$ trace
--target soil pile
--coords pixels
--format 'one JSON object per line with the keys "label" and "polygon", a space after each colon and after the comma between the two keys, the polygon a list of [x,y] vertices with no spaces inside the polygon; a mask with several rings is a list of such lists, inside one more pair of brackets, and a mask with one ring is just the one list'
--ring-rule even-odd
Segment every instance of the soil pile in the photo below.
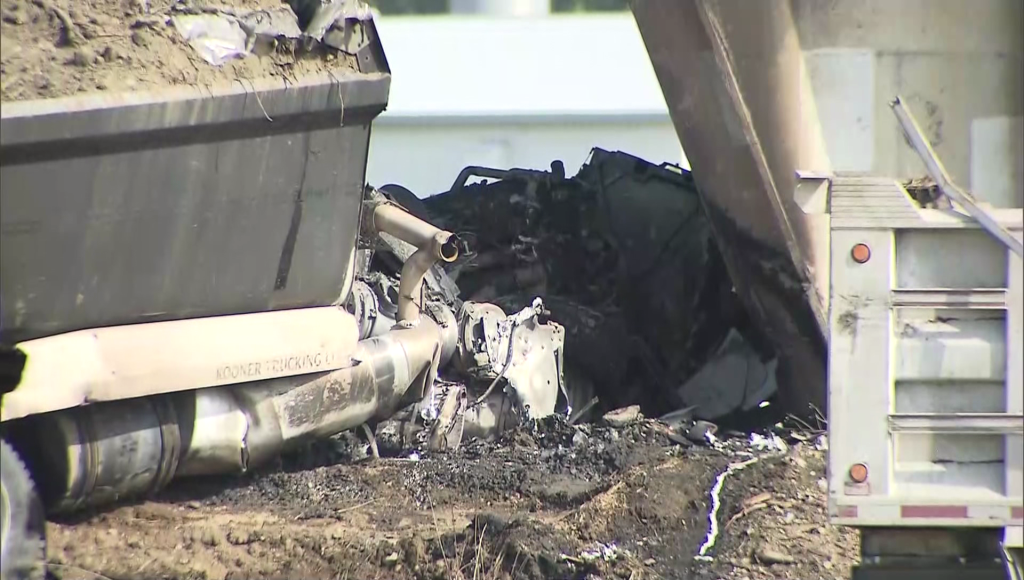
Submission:
{"label": "soil pile", "polygon": [[[341,54],[277,50],[265,56],[250,55],[216,66],[209,64],[183,39],[169,20],[177,0],[0,0],[0,98],[5,101],[51,98],[103,91],[122,92],[158,89],[169,86],[188,86],[207,87],[239,83],[248,89],[252,80],[273,76],[285,80],[312,73],[355,69],[354,58]],[[242,11],[280,9],[284,4],[278,0],[197,0],[188,4],[191,10],[201,10],[205,7]]]}
{"label": "soil pile", "polygon": [[[250,578],[549,579],[556,578],[829,579],[846,577],[858,546],[854,532],[829,526],[825,513],[824,452],[799,442],[784,452],[752,450],[744,437],[713,447],[680,444],[661,423],[643,420],[620,427],[567,424],[563,419],[552,418],[520,428],[496,443],[474,442],[452,453],[365,460],[365,445],[350,434],[286,458],[275,468],[240,478],[181,481],[153,500],[50,525],[49,569],[57,578],[121,578],[226,579]],[[716,477],[730,465],[754,457],[759,460],[725,479],[718,515],[721,531],[707,561],[694,559],[708,532],[709,493]]]}

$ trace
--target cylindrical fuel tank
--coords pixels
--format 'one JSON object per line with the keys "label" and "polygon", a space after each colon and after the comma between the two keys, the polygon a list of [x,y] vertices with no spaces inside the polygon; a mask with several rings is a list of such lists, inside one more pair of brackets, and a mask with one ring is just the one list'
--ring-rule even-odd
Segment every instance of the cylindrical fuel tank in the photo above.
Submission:
{"label": "cylindrical fuel tank", "polygon": [[634,0],[631,4],[679,136],[740,296],[780,353],[779,390],[797,408],[823,404],[825,393],[825,334],[828,294],[828,218],[823,197],[812,197],[813,203],[798,204],[794,196],[797,172],[855,171],[901,178],[923,177],[925,167],[907,144],[887,103],[899,94],[915,114],[955,182],[999,208],[1024,206],[1024,4],[1018,0],[761,0]]}

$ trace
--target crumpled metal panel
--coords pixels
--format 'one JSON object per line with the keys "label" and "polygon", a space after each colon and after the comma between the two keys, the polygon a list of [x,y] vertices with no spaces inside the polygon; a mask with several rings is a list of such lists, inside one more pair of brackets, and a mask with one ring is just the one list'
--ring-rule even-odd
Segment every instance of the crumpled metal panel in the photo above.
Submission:
{"label": "crumpled metal panel", "polygon": [[371,121],[385,108],[391,78],[379,48],[362,56],[380,55],[379,62],[360,65],[364,71],[322,75],[285,83],[268,79],[216,89],[172,89],[157,93],[106,94],[57,100],[5,103],[0,120],[0,340],[15,342],[84,328],[292,308],[329,305],[343,299],[352,281],[351,250],[357,238]]}
{"label": "crumpled metal panel", "polygon": [[466,302],[460,312],[460,331],[457,361],[464,371],[488,382],[490,386],[476,403],[481,403],[493,392],[503,392],[495,389],[502,380],[508,387],[503,391],[511,397],[522,416],[536,419],[555,413],[559,395],[565,395],[563,372],[564,327],[556,323],[538,319],[545,311],[541,298],[534,298],[529,306],[512,315],[506,315],[497,305]]}

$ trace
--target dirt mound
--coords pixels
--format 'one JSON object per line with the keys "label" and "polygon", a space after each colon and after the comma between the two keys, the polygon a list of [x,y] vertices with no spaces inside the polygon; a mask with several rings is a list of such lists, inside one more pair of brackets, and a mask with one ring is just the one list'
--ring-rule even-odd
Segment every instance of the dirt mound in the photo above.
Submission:
{"label": "dirt mound", "polygon": [[[809,445],[798,445],[786,452],[752,452],[743,438],[715,448],[681,445],[667,438],[662,424],[644,420],[618,428],[593,425],[574,426],[552,418],[516,429],[499,442],[475,442],[451,453],[366,460],[365,444],[350,434],[334,439],[332,454],[316,449],[287,457],[276,468],[239,478],[183,480],[151,501],[49,525],[49,558],[54,576],[66,579],[105,577],[147,579],[309,578],[488,579],[593,578],[799,579],[838,578],[847,573],[857,547],[854,533],[829,526],[825,514],[824,453]],[[759,461],[725,479],[718,516],[721,532],[706,561],[694,560],[707,535],[711,489],[717,476],[733,463],[749,459],[756,453]]]}
{"label": "dirt mound", "polygon": [[[122,92],[157,89],[162,87],[186,85],[205,87],[238,83],[248,89],[252,80],[267,77],[291,79],[301,75],[332,70],[352,70],[355,66],[354,59],[343,54],[303,53],[279,50],[264,56],[251,55],[216,66],[207,63],[181,36],[170,22],[171,9],[179,2],[175,0],[0,0],[0,97],[4,101],[50,98],[103,91]],[[278,10],[284,5],[278,0],[217,0],[214,4],[198,0],[188,4],[194,11],[215,5],[218,9],[255,10]]]}

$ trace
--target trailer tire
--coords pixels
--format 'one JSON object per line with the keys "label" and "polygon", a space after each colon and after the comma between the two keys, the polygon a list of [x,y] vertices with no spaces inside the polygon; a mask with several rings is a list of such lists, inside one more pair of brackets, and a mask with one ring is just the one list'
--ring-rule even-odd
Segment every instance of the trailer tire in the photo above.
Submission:
{"label": "trailer tire", "polygon": [[0,440],[0,580],[42,579],[44,575],[45,537],[45,517],[42,504],[37,494],[29,472],[13,448],[5,441]]}

